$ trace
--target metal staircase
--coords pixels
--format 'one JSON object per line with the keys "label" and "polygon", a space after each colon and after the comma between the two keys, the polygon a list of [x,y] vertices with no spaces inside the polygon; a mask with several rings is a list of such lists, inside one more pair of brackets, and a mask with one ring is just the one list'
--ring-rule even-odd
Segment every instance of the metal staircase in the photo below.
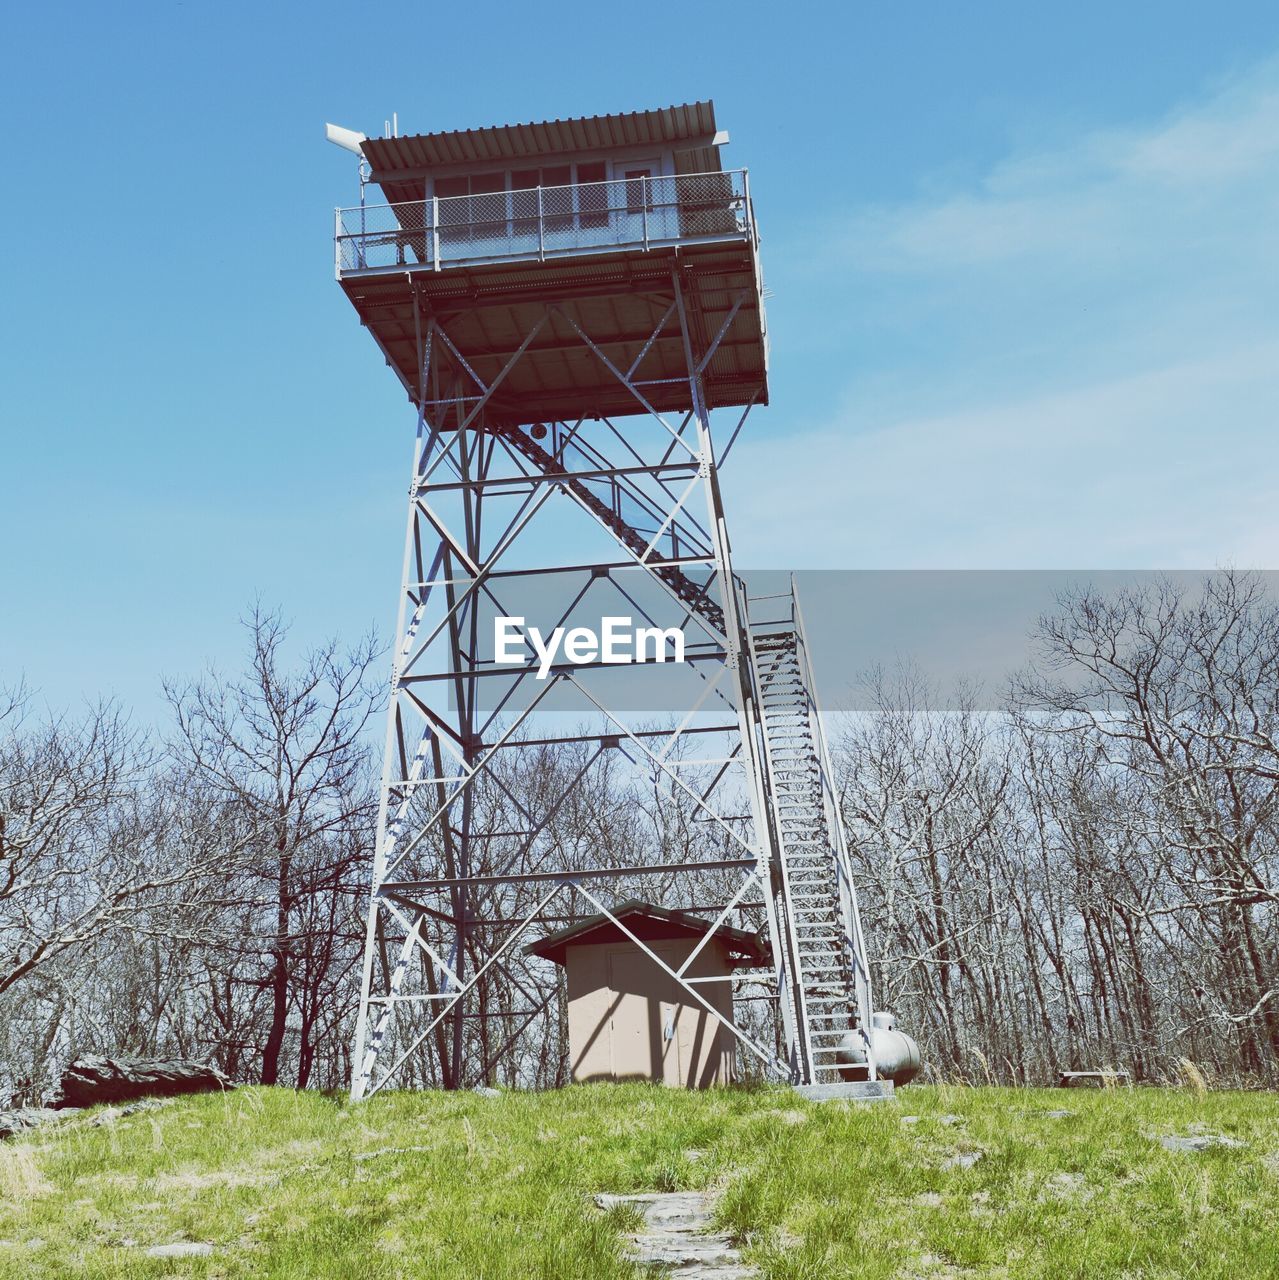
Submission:
{"label": "metal staircase", "polygon": [[767,601],[786,600],[789,615],[777,620],[751,621],[750,629],[774,819],[779,848],[784,928],[791,950],[794,980],[791,999],[796,1009],[800,1061],[792,1065],[805,1084],[838,1081],[836,1050],[853,1025],[869,1029],[871,1008],[865,946],[817,703],[801,618],[793,586],[783,597],[757,597],[750,601],[754,613]]}
{"label": "metal staircase", "polygon": [[[517,427],[492,427],[494,432],[510,444],[545,475],[564,475],[566,489],[642,561],[650,557],[649,541],[623,513],[623,502],[628,499],[641,519],[646,516],[661,519],[660,512],[654,517],[651,500],[637,487],[622,481],[608,485],[613,502],[605,503],[583,480],[568,478],[569,469],[562,460],[569,450],[583,455],[586,447],[576,442],[560,441],[554,454],[545,448],[527,432]],[[658,565],[652,569],[691,610],[701,615],[720,636],[725,632],[724,614],[719,605],[707,597],[705,589],[676,566]],[[686,522],[667,520],[668,532],[676,546],[681,532],[685,542],[704,555],[708,553],[697,536],[699,530],[689,533]],[[596,460],[587,456],[584,461],[589,466]]]}

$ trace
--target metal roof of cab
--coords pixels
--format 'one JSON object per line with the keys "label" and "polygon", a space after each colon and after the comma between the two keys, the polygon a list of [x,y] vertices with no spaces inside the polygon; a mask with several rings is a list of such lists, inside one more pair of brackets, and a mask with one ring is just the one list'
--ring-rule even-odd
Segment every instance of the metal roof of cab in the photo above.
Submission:
{"label": "metal roof of cab", "polygon": [[417,197],[404,193],[401,184],[417,182],[434,171],[523,159],[659,147],[698,153],[687,171],[720,171],[719,148],[728,138],[717,131],[713,101],[709,100],[650,110],[384,138],[367,138],[361,148],[372,169],[372,180],[382,186],[392,201]]}
{"label": "metal roof of cab", "polygon": [[[612,909],[612,915],[627,924],[628,928],[644,941],[663,939],[702,937],[710,932],[711,924],[690,913],[661,907],[636,899],[629,899]],[[598,912],[524,947],[524,952],[564,965],[567,946],[632,941],[604,914]],[[770,955],[769,948],[759,934],[721,925],[714,936],[724,944],[733,963],[752,966],[767,965]]]}

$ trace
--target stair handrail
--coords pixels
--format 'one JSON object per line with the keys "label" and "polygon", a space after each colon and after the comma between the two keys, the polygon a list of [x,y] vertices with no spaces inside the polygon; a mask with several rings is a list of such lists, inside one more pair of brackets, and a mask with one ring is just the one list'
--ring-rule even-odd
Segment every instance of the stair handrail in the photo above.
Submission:
{"label": "stair handrail", "polygon": [[[784,1000],[789,998],[795,1024],[792,1033],[799,1057],[795,1069],[800,1083],[816,1083],[815,1066],[803,966],[795,927],[789,865],[784,834],[778,818],[778,787],[773,754],[763,704],[763,687],[756,639],[762,628],[749,617],[749,606],[745,613],[747,619],[746,634],[749,647],[754,694],[758,706],[768,795],[768,820],[773,830],[773,845],[776,850],[786,916],[784,928],[778,931],[786,941],[785,954],[788,964],[786,991],[778,993]],[[784,627],[788,623],[769,620],[763,627]]]}
{"label": "stair handrail", "polygon": [[858,895],[852,873],[845,828],[833,784],[834,772],[827,745],[823,719],[815,696],[816,684],[810,660],[807,637],[796,579],[793,573],[790,578],[792,612],[798,643],[798,654],[810,707],[810,718],[819,756],[823,805],[826,810],[828,827],[833,841],[845,926],[854,964],[854,982],[858,1019],[865,1043],[870,1080],[876,1079],[870,1036],[873,1010],[872,982],[868,963]]}

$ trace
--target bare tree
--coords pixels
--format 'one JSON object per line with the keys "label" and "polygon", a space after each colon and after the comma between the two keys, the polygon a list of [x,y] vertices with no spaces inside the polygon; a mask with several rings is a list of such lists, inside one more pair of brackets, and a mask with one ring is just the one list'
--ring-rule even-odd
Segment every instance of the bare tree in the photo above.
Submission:
{"label": "bare tree", "polygon": [[29,697],[11,694],[0,714],[0,995],[61,955],[114,931],[139,927],[154,902],[175,892],[192,901],[224,865],[205,840],[177,849],[164,844],[165,823],[149,812],[152,751],[116,709],[106,704],[90,710],[79,723],[66,717],[40,720],[31,715]]}
{"label": "bare tree", "polygon": [[[1062,1066],[1126,1065],[1139,1079],[1168,1079],[1182,1056],[1240,1084],[1279,1081],[1279,608],[1255,577],[1225,572],[1186,592],[1165,582],[1108,595],[1072,591],[1039,626],[1040,651],[1001,712],[963,694],[943,706],[910,670],[871,677],[871,709],[848,719],[837,760],[842,802],[884,1005],[898,1009],[940,1074],[1017,1082],[1042,1080]],[[233,1076],[319,1087],[347,1080],[377,796],[367,730],[378,701],[371,639],[348,653],[332,643],[291,660],[279,617],[259,610],[247,618],[248,660],[244,673],[169,685],[177,732],[159,749],[109,705],[75,717],[40,716],[21,692],[0,700],[0,1097],[37,1099],[60,1055],[94,1049],[211,1056]],[[699,821],[686,796],[598,744],[507,753],[469,795],[474,883],[436,922],[464,921],[459,952],[414,953],[430,992],[453,981],[432,955],[468,975],[531,910],[544,890],[509,878],[562,866],[642,867],[664,852],[694,863],[722,854],[723,830]],[[569,1079],[560,976],[513,948],[479,975],[473,995],[435,1028],[409,1082],[552,1087]],[[634,892],[707,909],[732,894],[730,873],[653,873]],[[589,906],[569,892],[556,901],[557,924],[580,918]],[[428,1029],[435,1013],[424,1005],[404,1012],[410,1034]],[[419,853],[425,865],[451,866],[446,838]],[[442,804],[437,785],[413,793],[410,805]],[[458,1048],[479,1073],[457,1079]]]}
{"label": "bare tree", "polygon": [[[1018,709],[1058,735],[1084,736],[1095,742],[1107,775],[1122,778],[1130,814],[1142,815],[1142,829],[1130,834],[1127,852],[1138,866],[1155,865],[1159,883],[1142,894],[1130,870],[1118,877],[1127,884],[1109,895],[1112,912],[1158,937],[1189,992],[1199,992],[1195,1014],[1229,1038],[1240,1034],[1244,1065],[1257,1076],[1273,1076],[1279,1053],[1279,958],[1276,823],[1279,812],[1273,750],[1279,707],[1279,610],[1256,577],[1230,571],[1211,576],[1194,596],[1165,581],[1104,596],[1084,590],[1063,599],[1057,613],[1041,622],[1042,668],[1019,681]],[[1134,956],[1134,937],[1124,938],[1124,952]]]}
{"label": "bare tree", "polygon": [[278,1082],[291,1017],[296,1031],[295,1082],[303,1087],[310,1081],[318,1035],[330,1033],[331,998],[349,975],[351,955],[334,941],[345,932],[349,941],[358,937],[351,901],[366,889],[364,864],[371,850],[375,795],[365,731],[382,695],[370,676],[379,651],[372,636],[347,653],[334,642],[306,653],[292,671],[284,663],[285,627],[278,615],[256,609],[245,622],[251,648],[248,673],[236,679],[207,678],[165,688],[178,724],[173,757],[238,812],[250,835],[251,854],[239,878],[238,901],[221,954],[209,967],[210,997],[227,1030],[245,1033],[244,1004],[261,1008],[260,1075],[263,1084]]}
{"label": "bare tree", "polygon": [[999,1024],[993,995],[1010,982],[1004,950],[1012,911],[1000,880],[998,852],[1007,834],[1010,767],[1000,727],[978,713],[972,693],[963,690],[950,706],[940,706],[918,673],[906,667],[891,680],[875,671],[866,680],[872,710],[849,721],[838,748],[842,807],[858,878],[864,889],[868,931],[880,953],[879,991],[884,1004],[898,1007],[925,1036],[934,1055],[955,1071],[964,1070],[973,1044],[988,1043]]}

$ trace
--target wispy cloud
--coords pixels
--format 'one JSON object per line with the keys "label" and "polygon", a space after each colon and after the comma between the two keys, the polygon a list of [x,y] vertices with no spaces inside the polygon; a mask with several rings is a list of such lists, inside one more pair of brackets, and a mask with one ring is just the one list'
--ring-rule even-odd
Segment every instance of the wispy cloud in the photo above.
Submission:
{"label": "wispy cloud", "polygon": [[[1270,61],[1151,126],[1091,133],[1055,150],[1010,156],[967,188],[941,191],[897,207],[864,209],[825,228],[821,260],[857,314],[843,340],[875,344],[876,373],[854,382],[820,426],[804,432],[743,445],[738,481],[751,489],[747,519],[771,527],[768,540],[749,538],[738,557],[835,565],[1079,567],[1279,564],[1279,306],[1279,61]],[[780,529],[772,518],[783,508],[792,514]]]}
{"label": "wispy cloud", "polygon": [[[1209,249],[1229,250],[1234,258],[1259,247],[1273,264],[1278,246],[1272,227],[1256,215],[1279,209],[1279,61],[1270,61],[1205,100],[1183,108],[1147,129],[1120,128],[1089,134],[1065,149],[1011,156],[996,166],[972,189],[949,192],[897,208],[865,210],[853,219],[842,245],[848,261],[866,271],[945,271],[975,266],[1022,264],[1030,257],[1060,262],[1111,261],[1116,253],[1135,262],[1172,253],[1199,258]],[[1236,238],[1245,231],[1247,246]]]}

